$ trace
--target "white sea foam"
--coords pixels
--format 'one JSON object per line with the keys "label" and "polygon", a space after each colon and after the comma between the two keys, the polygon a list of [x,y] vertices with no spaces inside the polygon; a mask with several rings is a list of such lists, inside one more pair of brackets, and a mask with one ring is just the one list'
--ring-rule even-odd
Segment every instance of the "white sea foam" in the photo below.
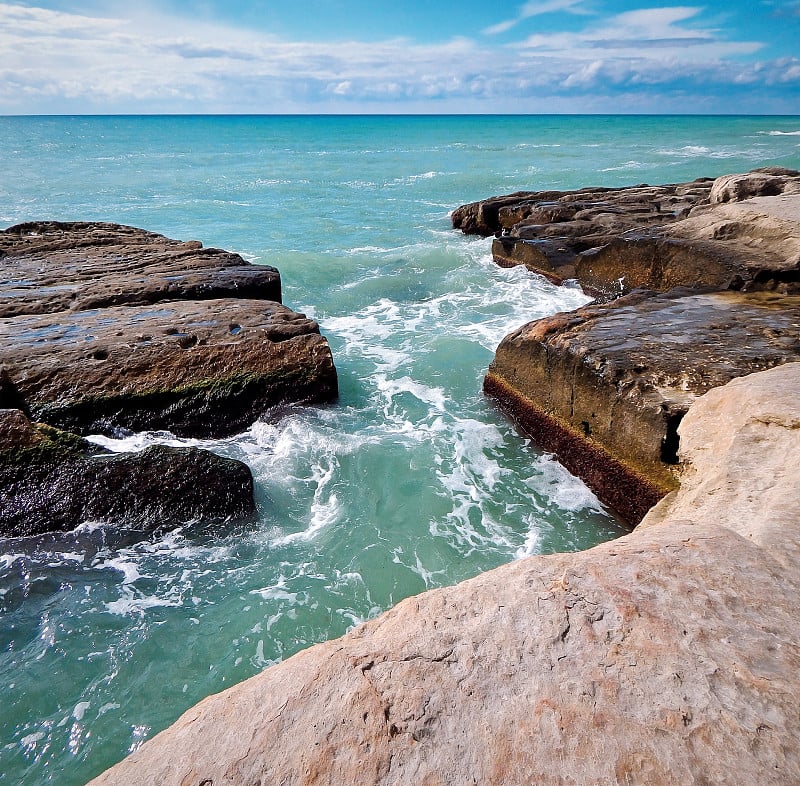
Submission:
{"label": "white sea foam", "polygon": [[76,704],[75,708],[73,709],[72,716],[75,720],[80,721],[82,720],[84,716],[86,711],[92,704],[88,701],[83,701]]}
{"label": "white sea foam", "polygon": [[762,131],[758,133],[763,134],[770,136],[800,136],[800,130],[789,131],[773,130],[768,131]]}

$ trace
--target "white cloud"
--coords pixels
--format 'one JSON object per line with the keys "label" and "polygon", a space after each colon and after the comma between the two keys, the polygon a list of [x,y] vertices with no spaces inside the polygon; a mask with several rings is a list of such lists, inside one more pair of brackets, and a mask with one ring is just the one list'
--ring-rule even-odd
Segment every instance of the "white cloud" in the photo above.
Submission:
{"label": "white cloud", "polygon": [[581,8],[584,0],[544,0],[540,2],[534,1],[523,4],[515,18],[500,22],[484,29],[483,33],[487,35],[499,34],[508,31],[526,19],[545,14],[563,11],[574,13],[584,13]]}
{"label": "white cloud", "polygon": [[[399,39],[376,42],[340,42],[286,41],[270,35],[196,20],[172,18],[139,3],[130,13],[94,17],[0,3],[0,113],[76,112],[503,111],[567,111],[569,96],[580,96],[573,109],[591,111],[623,111],[629,106],[640,109],[657,87],[666,92],[680,83],[680,94],[736,86],[758,93],[762,85],[791,90],[800,80],[800,62],[795,58],[756,65],[730,59],[757,50],[759,43],[723,41],[716,31],[690,27],[699,9],[680,7],[627,12],[577,32],[528,37],[522,44],[501,48],[484,46],[465,37],[427,45]],[[524,5],[524,13],[541,12],[543,8],[566,10],[569,0]],[[626,105],[613,98],[623,94]]]}
{"label": "white cloud", "polygon": [[763,43],[754,41],[726,41],[717,30],[691,27],[680,24],[691,21],[702,12],[700,7],[680,7],[641,9],[622,13],[607,20],[598,27],[588,27],[581,31],[543,35],[533,34],[519,45],[521,49],[537,55],[580,60],[595,60],[601,56],[605,58],[632,57],[641,58],[646,50],[652,60],[667,60],[673,58],[680,60],[709,61],[752,54],[763,48]]}

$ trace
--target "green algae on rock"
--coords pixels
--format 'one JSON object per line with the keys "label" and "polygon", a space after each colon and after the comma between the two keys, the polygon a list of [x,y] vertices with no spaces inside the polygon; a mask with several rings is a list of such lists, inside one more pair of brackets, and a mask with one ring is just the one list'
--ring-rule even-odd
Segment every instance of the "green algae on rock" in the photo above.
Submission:
{"label": "green algae on rock", "polygon": [[73,434],[30,421],[18,410],[0,410],[0,532],[2,537],[20,537],[73,529],[81,523],[93,521],[145,532],[152,532],[190,522],[203,525],[223,521],[247,522],[254,519],[253,480],[249,468],[244,463],[197,448],[153,446],[139,453],[112,454]]}

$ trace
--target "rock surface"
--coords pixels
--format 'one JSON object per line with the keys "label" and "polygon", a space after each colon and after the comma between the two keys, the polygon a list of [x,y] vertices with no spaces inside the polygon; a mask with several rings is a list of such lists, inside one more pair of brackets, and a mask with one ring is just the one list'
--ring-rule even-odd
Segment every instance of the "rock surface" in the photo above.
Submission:
{"label": "rock surface", "polygon": [[221,457],[202,449],[153,446],[140,453],[111,454],[73,434],[29,421],[21,411],[0,410],[0,531],[0,537],[19,537],[72,529],[84,522],[94,521],[146,532],[171,528],[183,523],[206,524],[232,519],[241,522],[254,519],[253,481],[249,468],[241,462]]}
{"label": "rock surface", "polygon": [[318,323],[268,300],[217,300],[164,302],[153,308],[111,307],[98,310],[0,318],[0,362],[5,373],[3,406],[24,406],[34,419],[79,433],[110,432],[119,427],[133,430],[164,429],[186,436],[223,436],[246,428],[275,405],[283,402],[328,401],[337,394],[336,374],[327,341],[319,334]]}
{"label": "rock surface", "polygon": [[221,436],[245,428],[275,405],[285,402],[328,401],[337,395],[336,372],[327,342],[320,334],[317,323],[280,305],[280,280],[275,269],[247,264],[237,255],[201,247],[198,242],[181,243],[141,230],[117,225],[40,223],[19,225],[0,234],[0,264],[6,278],[0,294],[0,356],[0,406],[23,408],[36,420],[81,433],[127,429],[168,429],[187,436]]}
{"label": "rock surface", "polygon": [[770,292],[699,292],[685,288],[663,293],[640,291],[603,305],[591,305],[530,323],[509,334],[499,345],[485,381],[485,388],[544,449],[555,452],[563,463],[631,523],[638,523],[647,510],[678,483],[674,472],[678,442],[677,427],[690,405],[702,394],[739,376],[800,359],[800,296],[785,296]]}
{"label": "rock surface", "polygon": [[[47,434],[46,444],[5,451],[0,466],[0,532],[14,536],[71,528],[90,518],[146,530],[190,520],[247,519],[253,516],[252,478],[246,466],[203,451],[156,448],[131,456],[101,456],[75,435],[124,430],[168,430],[183,436],[216,437],[241,431],[283,403],[326,402],[337,396],[337,377],[330,349],[316,322],[281,305],[280,276],[274,268],[246,263],[239,255],[117,224],[37,222],[18,225],[0,233],[0,408],[19,410],[38,423],[25,433]],[[45,431],[44,423],[73,433]],[[5,434],[23,436],[16,426]]]}
{"label": "rock surface", "polygon": [[767,167],[747,174],[662,186],[641,185],[618,189],[583,189],[576,191],[520,192],[462,206],[452,214],[453,226],[465,232],[497,236],[492,246],[495,260],[502,266],[522,264],[556,282],[575,278],[591,293],[608,299],[641,287],[663,291],[682,285],[744,290],[772,289],[784,292],[800,292],[800,172]]}
{"label": "rock surface", "polygon": [[199,241],[180,242],[142,229],[115,224],[82,222],[32,222],[9,227],[0,236],[0,317],[102,308],[115,305],[148,305],[164,300],[197,300],[230,297],[255,298],[281,302],[280,273],[273,267],[249,264],[237,254],[203,246]]}
{"label": "rock surface", "polygon": [[257,784],[426,784],[483,783],[563,785],[794,784],[800,781],[800,617],[800,506],[793,469],[800,461],[800,364],[791,364],[735,381],[696,400],[680,429],[687,482],[654,518],[627,536],[582,553],[534,557],[507,565],[459,585],[411,598],[338,640],[318,645],[189,710],[174,725],[92,782],[93,786],[138,783],[166,786]]}

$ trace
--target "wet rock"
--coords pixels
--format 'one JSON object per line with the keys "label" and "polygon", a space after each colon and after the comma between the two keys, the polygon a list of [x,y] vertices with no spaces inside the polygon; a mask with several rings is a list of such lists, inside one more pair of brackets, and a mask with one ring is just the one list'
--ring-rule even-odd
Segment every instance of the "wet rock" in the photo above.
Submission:
{"label": "wet rock", "polygon": [[149,533],[189,523],[204,525],[224,521],[246,522],[254,519],[253,481],[249,468],[241,462],[219,456],[203,449],[154,446],[138,453],[112,454],[72,434],[38,423],[31,423],[20,410],[0,409],[0,537],[25,537],[50,532],[71,530],[85,522],[97,522]]}
{"label": "wet rock", "polygon": [[[800,510],[793,471],[800,458],[800,365],[793,364],[735,382],[696,401],[681,431],[689,462],[700,452],[723,461],[686,466],[697,478],[684,507],[679,490],[675,505],[680,514],[583,553],[534,557],[509,564],[464,583],[411,598],[340,639],[313,647],[218,695],[207,698],[125,760],[91,782],[92,786],[267,783],[348,785],[353,784],[628,784],[648,786],[755,783],[782,786],[800,782],[800,682],[800,619],[795,611],[800,600]],[[740,482],[749,467],[758,467],[768,514],[764,518],[749,486]],[[705,472],[714,473],[714,484],[703,490]]]}
{"label": "wet rock", "polygon": [[0,406],[22,408],[36,420],[79,433],[125,429],[167,429],[186,436],[222,436],[245,428],[283,402],[327,402],[337,395],[336,373],[330,350],[316,322],[279,304],[281,284],[276,269],[248,264],[237,255],[119,225],[38,223],[20,225],[0,233],[0,264],[5,277],[0,294]]}
{"label": "wet rock", "polygon": [[268,300],[219,300],[164,302],[153,308],[111,307],[96,311],[62,312],[0,319],[0,363],[6,374],[5,392],[13,398],[15,407],[22,402],[27,412],[36,420],[79,433],[111,433],[120,428],[132,430],[168,430],[184,436],[221,436],[245,429],[279,403],[328,401],[337,394],[336,373],[327,341],[319,334],[318,323]]}
{"label": "wet rock", "polygon": [[[520,264],[557,282],[575,277],[590,294],[607,300],[641,287],[663,291],[679,285],[739,289],[774,289],[785,292],[800,292],[800,265],[796,251],[800,246],[800,172],[768,167],[751,173],[663,186],[641,185],[618,189],[585,189],[563,192],[520,192],[459,207],[452,215],[453,226],[465,232],[496,236],[491,251],[500,266]],[[766,201],[782,199],[782,216]]]}
{"label": "wet rock", "polygon": [[628,521],[635,525],[653,504],[678,484],[675,472],[678,443],[677,425],[692,403],[707,391],[734,378],[800,359],[800,297],[772,293],[707,292],[702,294],[690,289],[678,289],[665,293],[639,291],[605,305],[592,305],[529,323],[508,335],[498,348],[483,387],[542,447],[557,454],[560,460]]}
{"label": "wet rock", "polygon": [[0,317],[102,308],[115,305],[149,305],[165,300],[196,300],[235,297],[281,301],[280,273],[271,266],[249,264],[237,254],[203,246],[199,241],[181,242],[137,228],[115,224],[79,222],[32,222],[14,226],[0,233]]}

